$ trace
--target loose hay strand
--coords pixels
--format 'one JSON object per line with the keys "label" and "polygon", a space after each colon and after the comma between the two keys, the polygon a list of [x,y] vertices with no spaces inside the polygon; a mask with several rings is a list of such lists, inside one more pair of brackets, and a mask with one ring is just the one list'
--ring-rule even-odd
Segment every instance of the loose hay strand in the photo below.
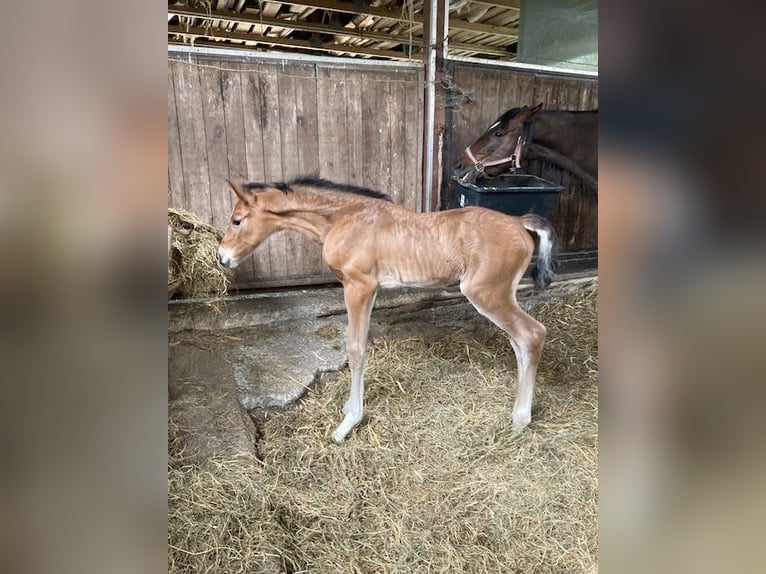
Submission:
{"label": "loose hay strand", "polygon": [[597,567],[597,292],[591,292],[562,301],[549,302],[531,313],[548,326],[548,338],[540,368],[533,422],[522,434],[511,431],[510,412],[515,394],[516,362],[506,337],[491,326],[480,332],[457,329],[439,341],[379,339],[372,347],[366,372],[368,420],[340,447],[329,440],[348,392],[349,372],[325,378],[293,408],[270,414],[261,426],[261,464],[215,460],[201,467],[183,466],[172,453],[177,446],[170,435],[169,498],[169,572],[412,573],[442,572],[480,574],[503,572],[556,573],[594,571]]}
{"label": "loose hay strand", "polygon": [[221,231],[206,223],[193,213],[180,209],[168,208],[168,224],[173,230],[171,249],[171,256],[168,261],[168,288],[178,283],[177,292],[184,297],[198,297],[212,294],[220,298],[225,294],[230,282],[229,274],[218,264],[216,255],[219,243],[223,236]]}

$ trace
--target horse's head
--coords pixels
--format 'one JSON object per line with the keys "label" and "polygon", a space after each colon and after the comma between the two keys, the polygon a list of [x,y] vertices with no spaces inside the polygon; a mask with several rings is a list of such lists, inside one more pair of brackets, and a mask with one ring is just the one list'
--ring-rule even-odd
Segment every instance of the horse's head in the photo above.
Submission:
{"label": "horse's head", "polygon": [[247,184],[233,183],[227,180],[229,186],[236,197],[236,202],[233,209],[229,223],[218,248],[218,260],[223,267],[234,268],[249,255],[270,235],[279,229],[279,220],[267,207],[274,202],[274,197],[283,194],[286,190],[266,184]]}
{"label": "horse's head", "polygon": [[532,108],[525,106],[507,111],[499,118],[473,143],[466,147],[454,169],[454,174],[461,180],[474,183],[479,174],[483,173],[487,167],[492,167],[510,163],[512,172],[520,168],[523,149],[530,139],[531,127],[529,122],[542,107],[542,103]]}

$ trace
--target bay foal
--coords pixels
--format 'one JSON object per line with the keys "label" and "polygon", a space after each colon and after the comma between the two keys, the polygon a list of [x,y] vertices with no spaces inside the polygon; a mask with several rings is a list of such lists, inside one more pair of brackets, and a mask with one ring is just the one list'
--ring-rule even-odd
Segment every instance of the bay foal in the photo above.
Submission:
{"label": "bay foal", "polygon": [[344,419],[332,435],[335,442],[342,442],[363,417],[364,371],[371,311],[379,288],[406,286],[445,286],[459,283],[461,291],[478,311],[507,333],[517,358],[519,385],[511,419],[514,429],[520,430],[530,422],[535,379],[546,332],[545,327],[520,308],[515,297],[517,286],[532,257],[535,243],[530,231],[540,237],[535,275],[536,288],[543,290],[552,280],[558,241],[554,229],[546,219],[533,214],[517,217],[478,207],[470,207],[431,213],[416,213],[391,202],[388,196],[368,189],[335,183],[312,177],[302,177],[287,183],[228,183],[237,198],[230,221],[219,247],[218,258],[222,266],[234,268],[272,233],[282,230],[296,230],[321,244],[325,261],[342,283],[348,316],[347,351],[352,380],[349,398],[343,407]]}

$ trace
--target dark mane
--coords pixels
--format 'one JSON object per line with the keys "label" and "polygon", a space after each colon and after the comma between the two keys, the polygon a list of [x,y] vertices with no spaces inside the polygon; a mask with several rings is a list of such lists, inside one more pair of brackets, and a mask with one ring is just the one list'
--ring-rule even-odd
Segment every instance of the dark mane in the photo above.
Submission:
{"label": "dark mane", "polygon": [[517,107],[508,110],[499,117],[493,124],[499,122],[503,122],[512,118],[525,108],[522,107]]}
{"label": "dark mane", "polygon": [[241,186],[245,191],[252,192],[262,191],[269,188],[275,188],[287,194],[290,190],[288,184],[282,182],[274,183],[252,182],[246,182]]}
{"label": "dark mane", "polygon": [[292,185],[304,185],[330,191],[349,193],[391,202],[393,200],[386,194],[363,187],[347,184],[340,184],[315,176],[301,176],[288,182],[265,183],[263,182],[247,182],[240,185],[244,191],[253,193],[271,188],[275,188],[286,194],[293,191]]}
{"label": "dark mane", "polygon": [[387,201],[392,201],[389,195],[363,187],[347,184],[343,184],[335,183],[325,179],[315,176],[301,176],[287,183],[288,188],[293,185],[305,185],[330,191],[335,191],[354,194]]}
{"label": "dark mane", "polygon": [[[545,113],[558,112],[570,114],[598,114],[598,109],[592,110],[566,110],[544,109],[539,113]],[[526,106],[522,107],[518,107],[510,109],[501,115],[493,124],[499,122],[503,122],[512,118],[522,111]]]}

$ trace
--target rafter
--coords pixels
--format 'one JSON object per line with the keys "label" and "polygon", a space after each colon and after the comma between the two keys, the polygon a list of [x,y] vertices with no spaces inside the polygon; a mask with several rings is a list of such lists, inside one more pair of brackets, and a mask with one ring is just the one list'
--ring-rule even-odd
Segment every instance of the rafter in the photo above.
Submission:
{"label": "rafter", "polygon": [[[316,42],[309,40],[301,40],[285,37],[276,37],[254,34],[192,27],[188,29],[180,26],[168,26],[168,35],[199,39],[210,40],[206,45],[214,45],[218,47],[226,47],[223,43],[213,41],[224,39],[251,42],[251,43],[298,48],[332,52],[338,52],[405,60],[410,59],[406,53],[382,49],[367,48],[358,46],[351,46],[326,42]],[[182,43],[168,39],[169,44]]]}
{"label": "rafter", "polygon": [[[320,43],[308,40],[300,40],[279,36],[265,36],[258,34],[193,27],[188,29],[182,26],[168,26],[168,34],[178,36],[195,38],[240,40],[286,46],[311,48],[327,51],[341,51],[366,55],[375,55],[400,59],[409,59],[405,53],[375,48],[369,48],[329,42]],[[510,53],[502,47],[477,45],[451,42],[450,47],[456,51],[510,57]],[[409,45],[408,38],[352,30],[343,29],[332,31],[336,34],[389,42],[396,42],[405,46]],[[279,21],[278,27],[300,29],[307,31],[326,32],[329,31],[319,25],[304,25],[297,27],[292,26],[293,21]],[[422,51],[422,39],[413,37],[413,46],[417,47],[416,54]]]}
{"label": "rafter", "polygon": [[[401,22],[422,25],[423,19],[421,14],[415,14],[411,20],[403,15],[401,11],[389,10],[381,8],[366,7],[360,8],[350,2],[340,2],[336,0],[301,0],[297,2],[285,2],[289,4],[305,6],[332,11],[381,17]],[[257,25],[266,24],[268,17],[251,16],[229,11],[213,10],[209,12],[203,9],[193,8],[182,6],[168,6],[168,14],[204,19]],[[518,26],[507,27],[478,23],[472,23],[452,17],[449,21],[449,29],[456,31],[468,31],[507,37],[515,40],[518,35]],[[284,20],[274,19],[280,23],[272,25],[284,26]],[[330,33],[339,33],[333,29]]]}

